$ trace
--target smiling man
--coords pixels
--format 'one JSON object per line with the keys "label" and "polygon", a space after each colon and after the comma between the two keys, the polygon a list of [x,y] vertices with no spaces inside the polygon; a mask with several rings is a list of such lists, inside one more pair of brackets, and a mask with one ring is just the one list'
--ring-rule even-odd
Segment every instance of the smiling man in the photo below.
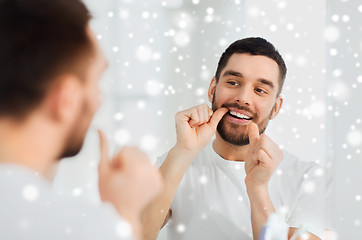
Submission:
{"label": "smiling man", "polygon": [[[216,73],[209,86],[208,97],[212,105],[212,110],[205,104],[177,113],[175,118],[177,135],[177,142],[167,155],[159,160],[158,164],[166,186],[163,193],[151,204],[143,218],[146,239],[156,239],[160,229],[168,222],[168,231],[169,239],[258,239],[261,230],[269,215],[274,212],[281,212],[289,226],[289,239],[300,228],[305,231],[302,239],[320,239],[322,228],[322,205],[323,179],[315,173],[319,168],[316,164],[301,161],[281,149],[265,132],[268,122],[277,116],[284,101],[280,95],[286,75],[286,66],[281,56],[271,43],[261,38],[247,38],[232,43],[221,56]],[[211,140],[216,132],[215,140]]]}

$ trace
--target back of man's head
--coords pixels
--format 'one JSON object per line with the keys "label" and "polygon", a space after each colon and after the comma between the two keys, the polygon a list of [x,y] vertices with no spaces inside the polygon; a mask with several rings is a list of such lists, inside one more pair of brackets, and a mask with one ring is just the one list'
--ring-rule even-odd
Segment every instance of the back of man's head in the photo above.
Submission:
{"label": "back of man's head", "polygon": [[92,46],[87,33],[87,26],[91,16],[84,4],[79,0],[0,0],[0,117],[12,117],[18,119],[22,119],[41,103],[47,91],[58,75],[69,72],[73,73],[82,78],[87,64],[86,58],[90,57]]}

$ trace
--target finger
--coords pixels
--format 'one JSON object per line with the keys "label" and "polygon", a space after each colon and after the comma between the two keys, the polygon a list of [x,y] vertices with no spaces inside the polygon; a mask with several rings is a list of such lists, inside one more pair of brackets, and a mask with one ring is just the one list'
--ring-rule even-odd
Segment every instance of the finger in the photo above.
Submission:
{"label": "finger", "polygon": [[108,166],[109,162],[108,149],[108,144],[105,136],[103,132],[99,129],[98,128],[98,132],[100,143],[100,156],[99,169],[100,171],[104,169],[104,168]]}
{"label": "finger", "polygon": [[268,156],[274,161],[279,162],[283,159],[283,152],[280,148],[271,138],[264,134],[263,133],[260,137],[256,147],[257,148],[263,149]]}
{"label": "finger", "polygon": [[255,146],[259,139],[259,131],[258,126],[254,123],[250,123],[248,126],[248,130],[247,128],[249,140],[250,145],[252,148],[255,147]]}
{"label": "finger", "polygon": [[210,117],[209,117],[208,113],[209,107],[205,104],[201,105],[200,106],[199,112],[200,120],[200,124],[202,124],[208,122]]}
{"label": "finger", "polygon": [[210,109],[212,108],[208,108],[208,119],[210,119],[212,117],[213,113],[214,112]]}
{"label": "finger", "polygon": [[189,117],[190,117],[189,123],[190,127],[193,127],[199,125],[200,120],[199,113],[197,109],[193,109],[193,111],[190,115]]}
{"label": "finger", "polygon": [[229,110],[226,108],[222,107],[222,108],[217,109],[213,114],[210,119],[209,122],[210,125],[215,129],[216,129],[218,124],[222,118]]}
{"label": "finger", "polygon": [[257,152],[257,158],[262,165],[263,166],[265,166],[271,163],[271,159],[269,155],[268,155],[264,149],[259,149]]}
{"label": "finger", "polygon": [[200,105],[196,107],[196,110],[198,118],[197,119],[198,121],[196,122],[196,117],[195,120],[195,124],[194,122],[193,126],[198,126],[203,124],[204,122],[205,124],[205,119],[204,115],[205,109],[205,105]]}
{"label": "finger", "polygon": [[122,166],[127,166],[131,161],[135,162],[137,161],[137,157],[135,157],[136,147],[127,146],[123,146],[119,151],[113,158],[112,160],[112,164],[113,166],[118,168]]}
{"label": "finger", "polygon": [[[196,109],[198,114],[199,120],[196,124],[196,121],[195,123],[193,122],[192,126],[199,126],[203,124],[208,122],[212,114],[212,111],[209,106],[205,104],[202,104],[196,107]],[[211,115],[210,113],[211,111]]]}
{"label": "finger", "polygon": [[273,159],[262,149],[260,149],[257,154],[258,155],[259,163],[259,164],[257,165],[267,171],[263,173],[269,175],[269,179],[271,175],[275,170],[279,164],[280,163],[273,162]]}
{"label": "finger", "polygon": [[121,164],[126,165],[130,164],[132,165],[138,163],[147,164],[151,164],[151,162],[147,154],[140,150],[136,147],[129,147],[125,146],[127,147],[123,147],[117,156],[117,159]]}

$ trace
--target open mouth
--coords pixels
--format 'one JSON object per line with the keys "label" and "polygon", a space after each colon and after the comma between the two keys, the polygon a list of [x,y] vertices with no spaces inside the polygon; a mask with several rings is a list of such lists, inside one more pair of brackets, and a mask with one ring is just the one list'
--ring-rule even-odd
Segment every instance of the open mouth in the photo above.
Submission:
{"label": "open mouth", "polygon": [[229,114],[230,115],[235,118],[245,120],[251,120],[252,118],[244,114],[239,113],[234,111],[230,111],[228,112]]}

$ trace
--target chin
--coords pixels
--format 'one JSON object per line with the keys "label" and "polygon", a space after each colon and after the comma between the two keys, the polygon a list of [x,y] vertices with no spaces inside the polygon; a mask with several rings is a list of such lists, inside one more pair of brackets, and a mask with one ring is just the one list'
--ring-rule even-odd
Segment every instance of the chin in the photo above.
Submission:
{"label": "chin", "polygon": [[84,138],[83,137],[82,141],[75,142],[73,141],[68,141],[68,143],[67,145],[60,155],[60,159],[63,158],[67,158],[75,156],[80,152],[83,146],[84,142]]}

